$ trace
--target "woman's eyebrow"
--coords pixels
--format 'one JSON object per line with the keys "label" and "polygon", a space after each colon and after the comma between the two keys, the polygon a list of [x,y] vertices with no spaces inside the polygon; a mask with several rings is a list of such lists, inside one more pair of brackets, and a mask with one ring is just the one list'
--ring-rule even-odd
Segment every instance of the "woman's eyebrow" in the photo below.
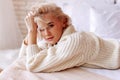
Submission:
{"label": "woman's eyebrow", "polygon": [[55,23],[53,22],[48,22],[47,24],[49,25]]}

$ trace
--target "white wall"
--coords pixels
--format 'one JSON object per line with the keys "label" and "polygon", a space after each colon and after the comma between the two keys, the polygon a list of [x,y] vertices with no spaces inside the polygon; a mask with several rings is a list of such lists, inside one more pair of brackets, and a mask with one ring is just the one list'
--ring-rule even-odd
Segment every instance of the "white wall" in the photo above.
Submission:
{"label": "white wall", "polygon": [[10,0],[0,0],[0,49],[5,49],[16,48],[20,47],[22,39],[21,36],[17,23],[16,17],[14,11],[13,4],[12,6],[12,1]]}

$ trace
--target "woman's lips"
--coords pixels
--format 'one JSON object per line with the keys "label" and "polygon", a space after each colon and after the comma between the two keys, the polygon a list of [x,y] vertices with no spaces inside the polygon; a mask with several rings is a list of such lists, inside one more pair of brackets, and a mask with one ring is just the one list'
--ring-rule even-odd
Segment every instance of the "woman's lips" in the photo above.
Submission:
{"label": "woman's lips", "polygon": [[54,37],[49,37],[45,39],[48,41],[52,41]]}

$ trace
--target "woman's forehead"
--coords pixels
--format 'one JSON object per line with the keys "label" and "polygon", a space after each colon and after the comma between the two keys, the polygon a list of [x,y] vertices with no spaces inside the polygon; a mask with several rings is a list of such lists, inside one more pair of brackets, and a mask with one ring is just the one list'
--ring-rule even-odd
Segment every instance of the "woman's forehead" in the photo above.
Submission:
{"label": "woman's forehead", "polygon": [[46,28],[48,25],[56,23],[54,21],[50,20],[39,20],[37,21],[38,27],[39,28]]}
{"label": "woman's forehead", "polygon": [[38,17],[37,22],[37,23],[39,26],[40,27],[44,27],[46,25],[53,24],[57,22],[58,20],[59,22],[58,18],[53,15],[49,13],[47,14],[42,15],[42,17]]}
{"label": "woman's forehead", "polygon": [[48,23],[57,19],[56,17],[49,14],[47,15],[48,14],[44,15],[41,17],[41,19],[42,21]]}

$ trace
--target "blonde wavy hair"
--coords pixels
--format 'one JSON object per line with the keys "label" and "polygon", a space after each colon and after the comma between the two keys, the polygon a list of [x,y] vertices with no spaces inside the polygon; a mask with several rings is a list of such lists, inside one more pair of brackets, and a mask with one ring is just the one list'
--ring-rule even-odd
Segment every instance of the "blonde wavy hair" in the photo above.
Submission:
{"label": "blonde wavy hair", "polygon": [[35,13],[35,16],[34,20],[36,23],[39,19],[39,21],[42,20],[44,21],[43,15],[47,14],[52,13],[52,15],[59,19],[59,20],[66,19],[67,21],[66,27],[70,25],[71,24],[71,20],[69,16],[64,13],[61,8],[54,3],[39,3],[41,4],[37,4],[33,6],[32,6],[31,10]]}

